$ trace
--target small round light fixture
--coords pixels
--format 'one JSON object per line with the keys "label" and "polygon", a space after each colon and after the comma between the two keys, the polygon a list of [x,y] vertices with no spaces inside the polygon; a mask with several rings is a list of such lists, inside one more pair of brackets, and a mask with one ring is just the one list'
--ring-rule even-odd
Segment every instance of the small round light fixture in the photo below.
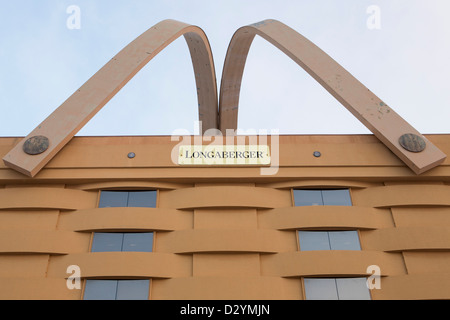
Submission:
{"label": "small round light fixture", "polygon": [[131,159],[135,158],[136,154],[134,152],[130,152],[129,154],[128,152],[128,158]]}
{"label": "small round light fixture", "polygon": [[321,153],[318,151],[316,151],[313,153],[314,157],[321,157]]}

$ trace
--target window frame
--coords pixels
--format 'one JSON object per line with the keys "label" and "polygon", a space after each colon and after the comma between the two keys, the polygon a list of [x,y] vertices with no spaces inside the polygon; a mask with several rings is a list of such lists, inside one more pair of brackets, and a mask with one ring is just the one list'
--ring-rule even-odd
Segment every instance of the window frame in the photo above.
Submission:
{"label": "window frame", "polygon": [[[118,232],[92,232],[90,247],[90,253],[109,252],[136,252],[149,253],[153,253],[155,248],[155,240],[156,234],[154,231],[136,232],[127,232],[122,231]],[[149,234],[151,233],[152,235],[152,242],[151,251],[123,251],[123,246],[125,239],[125,235],[128,234]],[[121,246],[122,250],[120,251],[92,251],[92,250],[94,246],[95,234],[121,234],[122,236],[122,240]]]}
{"label": "window frame", "polygon": [[[348,190],[350,205],[347,206],[353,206],[353,201],[352,188],[348,187],[296,187],[292,187],[290,188],[291,194],[291,205],[294,207],[303,207],[301,206],[296,206],[295,195],[295,190],[314,191],[324,191],[343,190]],[[328,205],[322,204],[322,206],[334,206],[332,205]],[[346,207],[344,205],[340,205],[338,206],[342,206]],[[334,205],[337,206],[339,205]]]}
{"label": "window frame", "polygon": [[[306,230],[298,229],[296,230],[297,242],[297,250],[305,252],[306,251],[357,251],[361,251],[363,250],[361,242],[361,238],[360,231],[359,229],[351,230],[338,230],[334,229],[320,230]],[[330,246],[330,249],[316,250],[301,250],[300,232],[327,232]],[[331,241],[329,238],[329,232],[355,232],[358,238],[358,244],[359,248],[358,250],[352,249],[331,249]]]}
{"label": "window frame", "polygon": [[[346,300],[351,301],[349,300],[358,301],[369,301],[373,300],[372,294],[372,290],[367,287],[367,283],[368,279],[367,277],[302,277],[302,287],[303,299],[312,301],[317,300],[339,300],[344,301]],[[334,280],[336,292],[337,299],[308,299],[306,291],[307,291],[306,287],[307,287],[305,280],[324,280],[322,279]],[[361,279],[359,280],[365,279],[364,283],[366,284],[365,288],[367,289],[368,299],[339,299],[339,295],[338,280],[344,280],[346,279],[350,280],[355,279]]]}
{"label": "window frame", "polygon": [[[81,296],[83,301],[116,301],[137,300],[145,301],[147,300],[151,300],[151,295],[152,279],[150,278],[144,278],[140,279],[85,279],[83,286],[83,291]],[[117,299],[118,294],[119,284],[120,282],[124,282],[127,281],[137,281],[148,282],[147,294],[147,298],[145,299]],[[89,281],[98,281],[111,282],[116,282],[115,287],[115,291],[114,293],[115,299],[107,299],[103,298],[91,299],[85,299],[87,287]]]}
{"label": "window frame", "polygon": [[[155,192],[155,206],[153,207],[139,207],[142,208],[158,208],[159,202],[159,189],[122,189],[118,188],[120,189],[99,189],[98,192],[96,208],[109,208],[107,207],[100,207],[101,202],[101,198],[102,192],[126,192],[128,193],[127,197],[127,201],[128,201],[130,192]],[[129,207],[127,202],[127,204],[128,205],[123,207]]]}

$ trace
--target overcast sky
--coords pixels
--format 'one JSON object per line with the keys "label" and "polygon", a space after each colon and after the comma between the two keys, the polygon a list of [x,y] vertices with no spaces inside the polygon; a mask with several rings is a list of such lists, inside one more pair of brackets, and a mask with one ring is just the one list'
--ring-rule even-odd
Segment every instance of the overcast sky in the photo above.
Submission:
{"label": "overcast sky", "polygon": [[[173,19],[199,26],[207,34],[212,48],[219,87],[226,50],[234,32],[240,27],[270,18],[281,21],[311,40],[345,68],[421,133],[450,133],[450,0],[279,0],[275,1],[257,0],[122,0],[0,0],[0,136],[26,136],[116,54],[129,43],[152,26],[164,19]],[[252,45],[243,80],[239,116],[239,128],[249,131],[277,129],[282,134],[369,134],[368,130],[301,68],[272,45],[257,37]],[[198,118],[196,89],[190,56],[184,38],[180,38],[164,50],[127,84],[77,135],[83,136],[100,135],[169,135],[179,128],[196,134],[194,124]],[[80,9],[79,28],[69,28],[66,22],[73,22],[73,14],[66,11],[73,4]],[[367,9],[372,6],[379,9],[379,17]]]}

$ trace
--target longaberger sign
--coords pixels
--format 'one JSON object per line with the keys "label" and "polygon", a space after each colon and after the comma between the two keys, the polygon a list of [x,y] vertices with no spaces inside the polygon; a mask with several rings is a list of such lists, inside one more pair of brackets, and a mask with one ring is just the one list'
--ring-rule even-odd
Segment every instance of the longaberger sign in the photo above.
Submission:
{"label": "longaberger sign", "polygon": [[271,160],[269,145],[186,145],[182,145],[179,147],[178,160],[178,164],[181,165],[271,165]]}

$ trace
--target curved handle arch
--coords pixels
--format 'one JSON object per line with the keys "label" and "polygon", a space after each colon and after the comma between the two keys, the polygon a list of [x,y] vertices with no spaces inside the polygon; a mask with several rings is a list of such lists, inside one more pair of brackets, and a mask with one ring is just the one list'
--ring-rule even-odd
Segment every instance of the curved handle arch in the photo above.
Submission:
{"label": "curved handle arch", "polygon": [[[238,29],[235,33],[229,45],[223,69],[219,99],[219,127],[222,132],[237,129],[240,92],[245,65],[251,45],[257,34],[275,46],[288,56],[317,81],[375,135],[384,144],[417,174],[424,172],[445,161],[446,155],[436,147],[346,70],[317,46],[293,29],[276,20],[266,20]],[[399,139],[405,134],[413,134],[426,144],[426,149],[419,153],[411,152],[401,146]]]}
{"label": "curved handle arch", "polygon": [[[164,20],[150,28],[123,49],[107,63],[35,129],[8,153],[3,159],[6,165],[26,175],[33,177],[64,147],[81,128],[137,74],[144,66],[166,47],[180,36],[184,36],[189,48],[193,64],[197,88],[199,115],[203,130],[216,129],[218,125],[217,83],[212,53],[209,42],[203,30],[198,27],[173,20]],[[23,151],[24,142],[33,137],[47,137],[48,144],[44,152],[30,156]]]}

